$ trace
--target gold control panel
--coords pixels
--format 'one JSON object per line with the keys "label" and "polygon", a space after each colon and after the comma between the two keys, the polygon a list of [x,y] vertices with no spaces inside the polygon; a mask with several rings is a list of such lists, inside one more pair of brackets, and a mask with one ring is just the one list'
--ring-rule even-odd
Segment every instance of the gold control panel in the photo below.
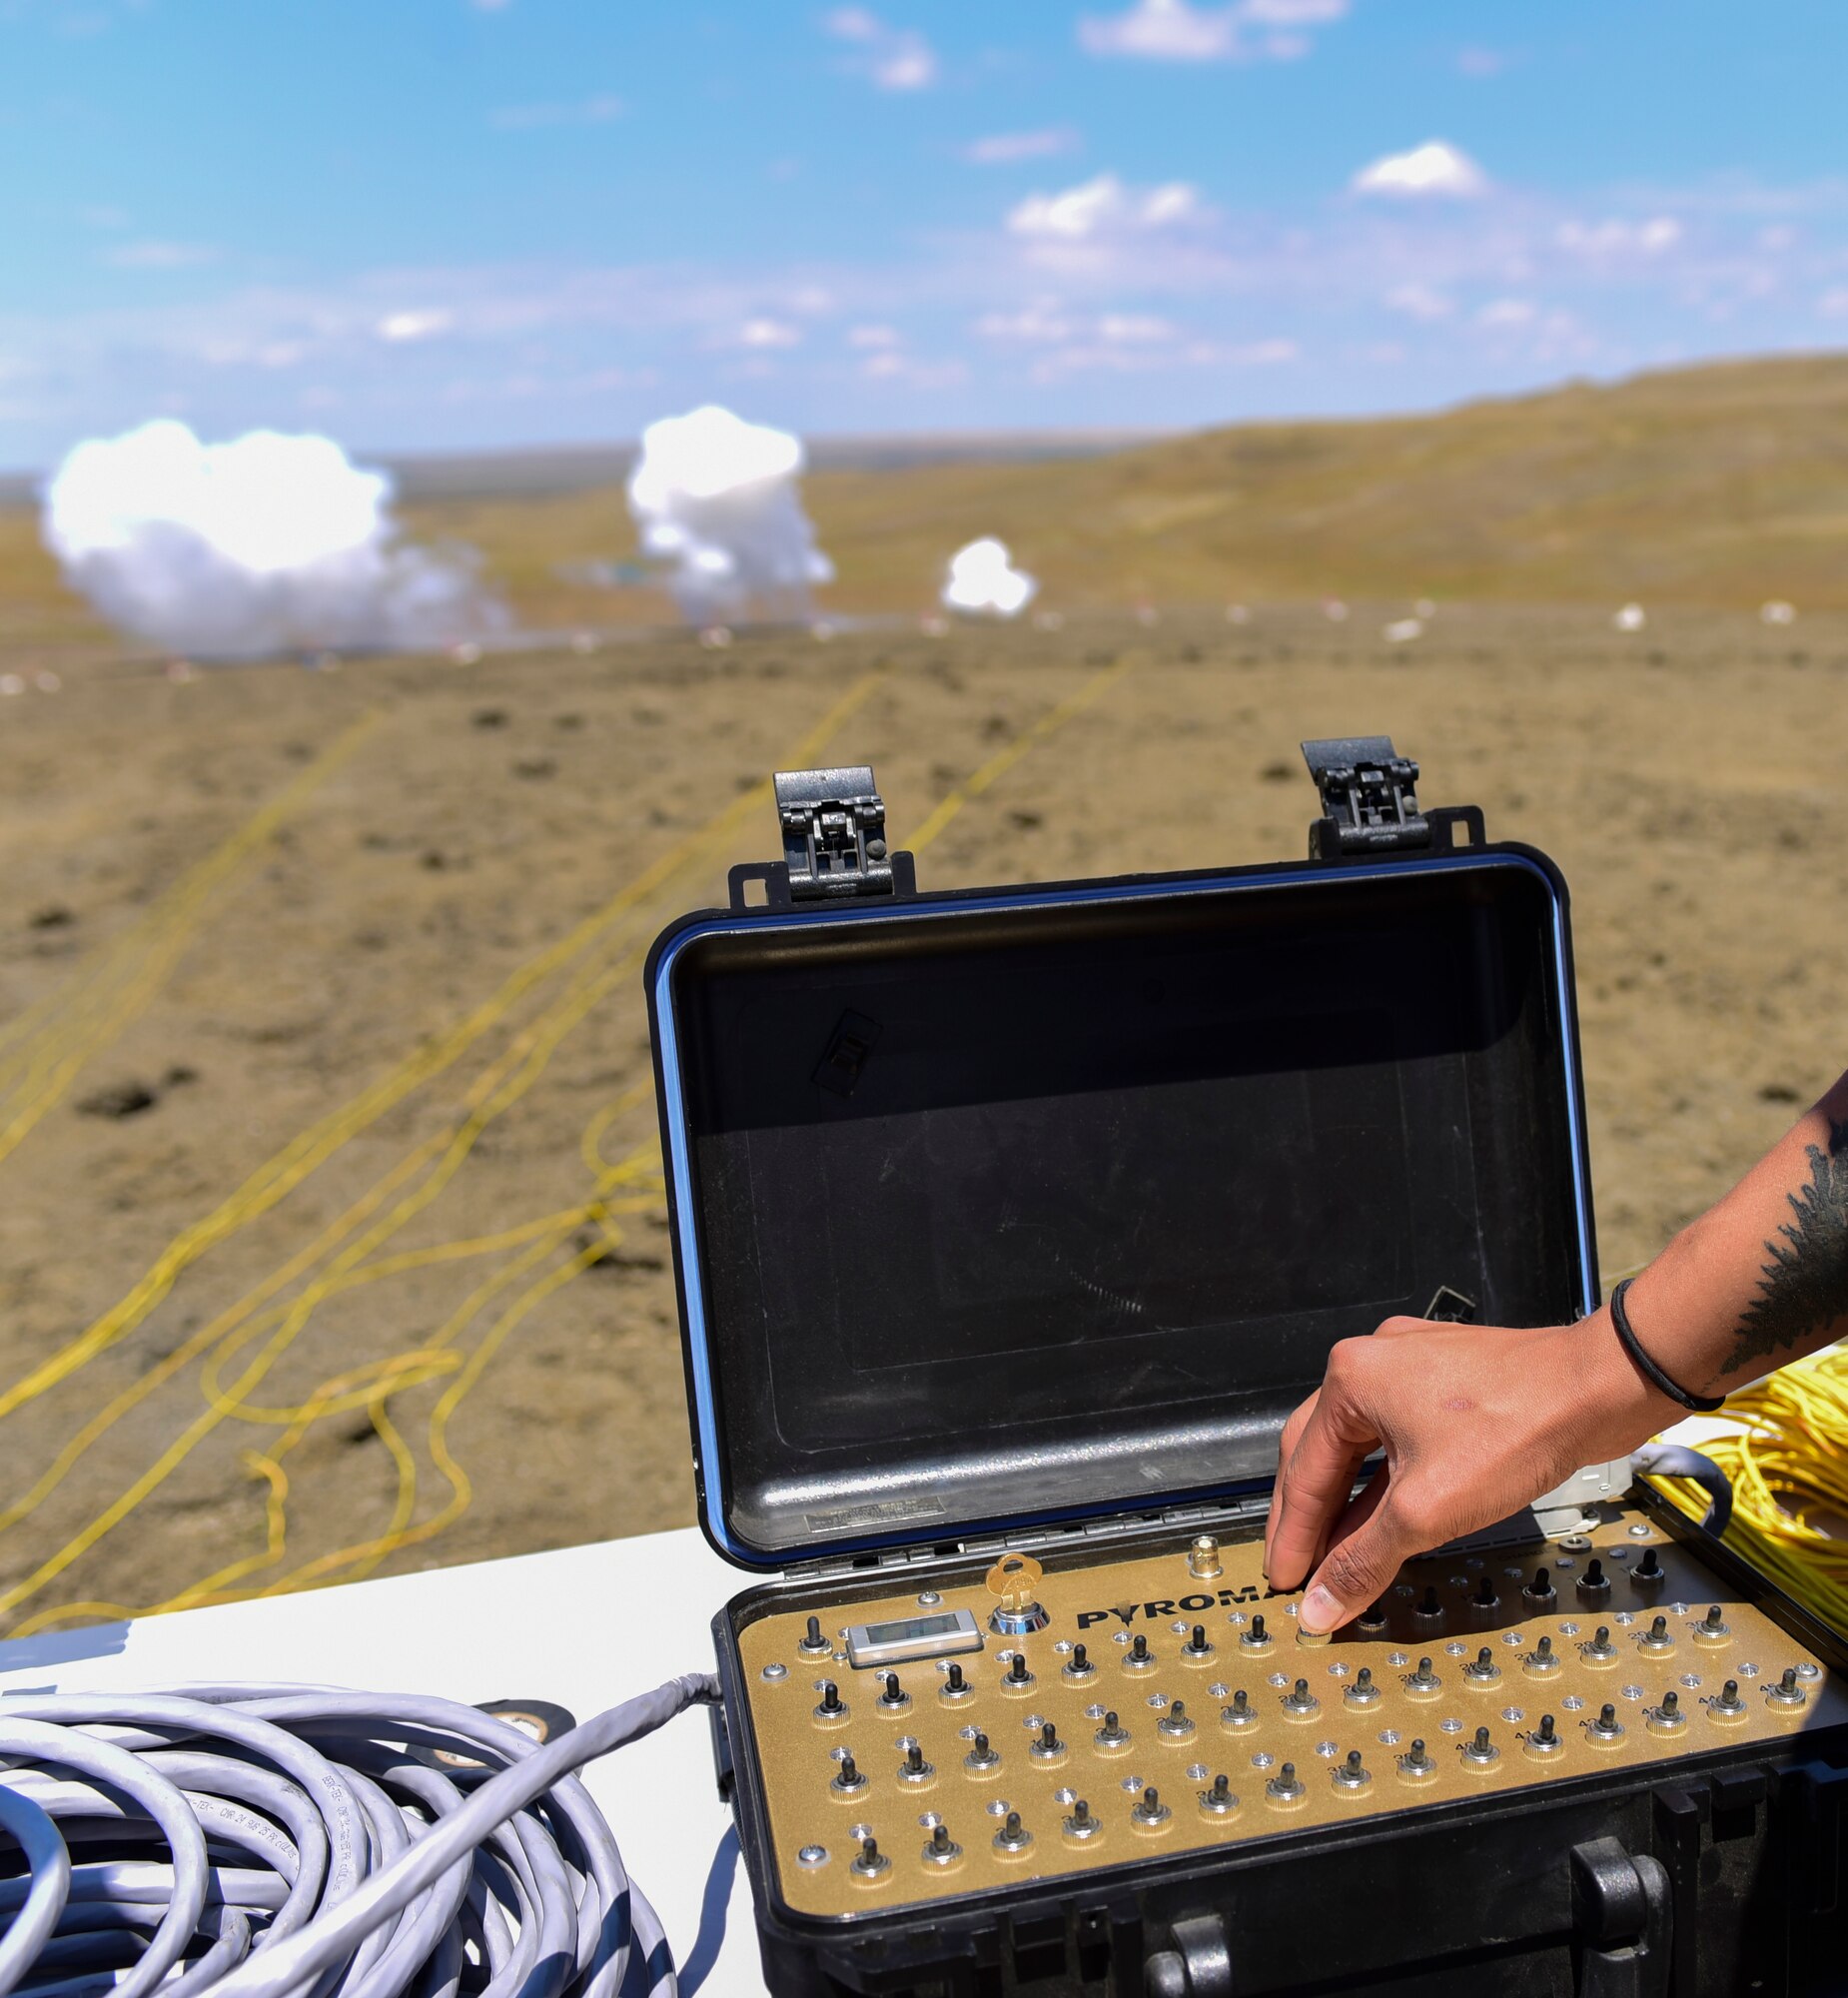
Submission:
{"label": "gold control panel", "polygon": [[1298,1640],[1295,1595],[1267,1593],[1260,1543],[1177,1538],[1172,1548],[1108,1560],[1007,1554],[988,1571],[932,1587],[926,1570],[910,1569],[907,1588],[806,1609],[795,1595],[743,1625],[737,1637],[778,1881],[791,1910],[824,1917],[850,1916],[1165,1854],[1178,1855],[1466,1796],[1522,1790],[1606,1767],[1656,1764],[1721,1744],[1766,1740],[1848,1717],[1848,1690],[1810,1653],[1638,1510],[1613,1504],[1590,1532],[1524,1549],[1430,1556],[1409,1564],[1381,1603],[1327,1641]]}

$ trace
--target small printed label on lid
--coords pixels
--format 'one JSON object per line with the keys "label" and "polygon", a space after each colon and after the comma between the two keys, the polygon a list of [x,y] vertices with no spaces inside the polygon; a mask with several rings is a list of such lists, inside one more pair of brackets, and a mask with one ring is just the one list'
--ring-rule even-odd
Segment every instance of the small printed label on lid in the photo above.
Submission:
{"label": "small printed label on lid", "polygon": [[927,1496],[878,1501],[804,1513],[806,1524],[814,1532],[833,1532],[849,1528],[917,1517],[933,1517],[942,1515],[946,1508],[943,1500]]}

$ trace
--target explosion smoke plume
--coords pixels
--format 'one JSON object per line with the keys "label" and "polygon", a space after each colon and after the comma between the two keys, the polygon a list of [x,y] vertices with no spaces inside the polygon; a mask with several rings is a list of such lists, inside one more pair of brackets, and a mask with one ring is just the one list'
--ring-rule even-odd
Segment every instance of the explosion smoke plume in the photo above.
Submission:
{"label": "explosion smoke plume", "polygon": [[1012,617],[1024,609],[1037,592],[1038,584],[1034,577],[1014,567],[1007,545],[995,537],[983,537],[964,546],[952,557],[941,600],[945,607],[965,613]]}
{"label": "explosion smoke plume", "polygon": [[206,445],[183,423],[162,419],[112,439],[87,441],[68,454],[46,491],[42,531],[70,581],[113,624],[145,641],[202,658],[252,657],[303,650],[438,646],[504,623],[502,607],[481,593],[465,554],[441,554],[400,542],[390,509],[390,477],[356,468],[337,444],[318,436],[254,432],[226,444]]}
{"label": "explosion smoke plume", "polygon": [[717,406],[704,406],[684,416],[657,421],[642,433],[641,455],[628,484],[628,498],[645,552],[675,564],[667,582],[684,616],[702,626],[734,621],[748,610],[767,617],[806,617],[811,586],[832,579],[833,566],[818,547],[796,488],[805,457],[799,439],[769,427],[754,425]]}

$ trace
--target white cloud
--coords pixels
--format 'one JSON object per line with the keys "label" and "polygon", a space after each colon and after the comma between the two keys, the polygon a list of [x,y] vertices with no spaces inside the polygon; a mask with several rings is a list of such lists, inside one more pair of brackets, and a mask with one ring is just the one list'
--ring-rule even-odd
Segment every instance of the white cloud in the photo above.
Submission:
{"label": "white cloud", "polygon": [[1073,321],[1064,312],[1057,300],[1049,299],[1035,302],[1017,311],[985,313],[975,324],[975,331],[984,338],[997,341],[1042,344],[1063,342],[1071,338],[1075,330]]}
{"label": "white cloud", "polygon": [[1084,16],[1078,27],[1079,44],[1092,55],[1187,63],[1294,59],[1310,51],[1308,38],[1295,30],[1332,24],[1346,17],[1351,0],[1233,0],[1233,5],[1195,6],[1188,0],[1139,0],[1124,14],[1107,17]]}
{"label": "white cloud", "polygon": [[1404,153],[1385,156],[1360,171],[1351,183],[1354,191],[1363,195],[1401,198],[1451,197],[1466,198],[1483,194],[1489,183],[1477,164],[1447,142],[1432,139]]}
{"label": "white cloud", "polygon": [[[1225,343],[1208,340],[1179,341],[1177,329],[1167,328],[1161,337],[1122,339],[1123,319],[1108,317],[1071,329],[1076,337],[1036,353],[1028,371],[1029,379],[1039,385],[1053,384],[1077,374],[1100,371],[1129,376],[1171,371],[1178,366],[1201,368],[1236,368],[1269,367],[1294,361],[1300,355],[1296,342],[1281,337],[1244,343]],[[1119,337],[1110,337],[1113,326]]]}
{"label": "white cloud", "polygon": [[1238,42],[1237,7],[1202,9],[1189,5],[1187,0],[1140,0],[1127,14],[1109,19],[1086,17],[1079,25],[1080,44],[1092,54],[1194,62],[1226,59],[1235,53]]}
{"label": "white cloud", "polygon": [[1432,323],[1448,318],[1454,310],[1453,300],[1423,283],[1414,280],[1403,283],[1393,288],[1386,294],[1385,302],[1388,309],[1423,323]]}
{"label": "white cloud", "polygon": [[961,149],[961,157],[973,165],[1001,165],[1062,154],[1075,150],[1079,142],[1077,133],[1067,128],[1048,128],[1035,131],[991,135],[971,142]]}
{"label": "white cloud", "polygon": [[1097,328],[1098,337],[1108,345],[1150,345],[1168,342],[1176,338],[1176,330],[1171,323],[1153,315],[1126,313],[1114,313],[1101,316]]}
{"label": "white cloud", "polygon": [[938,58],[926,38],[916,30],[894,27],[864,7],[850,6],[835,9],[824,18],[824,29],[835,38],[856,45],[863,53],[853,64],[880,89],[895,92],[910,92],[930,88],[939,78]]}
{"label": "white cloud", "polygon": [[1819,316],[1830,319],[1848,319],[1848,287],[1837,286],[1823,293],[1818,300],[1815,309]]}
{"label": "white cloud", "polygon": [[902,336],[894,327],[881,324],[866,324],[848,328],[846,336],[847,344],[854,349],[879,351],[895,349],[902,345]]}
{"label": "white cloud", "polygon": [[1188,183],[1170,183],[1146,190],[1129,189],[1115,174],[1107,173],[1058,194],[1032,194],[1010,211],[1006,219],[1008,231],[1024,238],[1076,242],[1106,235],[1122,235],[1166,227],[1198,218],[1203,212],[1197,190]]}
{"label": "white cloud", "polygon": [[221,254],[212,246],[160,240],[146,240],[122,246],[108,253],[105,261],[116,268],[163,271],[195,268],[216,262]]}
{"label": "white cloud", "polygon": [[1458,51],[1454,65],[1460,74],[1478,80],[1490,79],[1500,75],[1511,65],[1513,58],[1503,52],[1481,46],[1471,46]]}
{"label": "white cloud", "polygon": [[1330,24],[1344,19],[1350,10],[1350,0],[1245,0],[1242,12],[1245,18],[1257,23],[1279,26],[1313,26]]}
{"label": "white cloud", "polygon": [[965,362],[955,358],[933,362],[920,360],[903,354],[887,351],[872,354],[860,364],[859,373],[868,380],[887,382],[923,390],[933,390],[960,386],[968,381],[969,371]]}
{"label": "white cloud", "polygon": [[721,336],[718,344],[758,351],[786,350],[800,345],[802,338],[801,329],[769,317],[761,316],[745,320],[728,336]]}
{"label": "white cloud", "polygon": [[623,115],[626,108],[620,97],[605,93],[572,103],[542,103],[498,108],[488,114],[488,125],[501,131],[527,131],[569,126],[607,123]]}
{"label": "white cloud", "polygon": [[1219,346],[1201,346],[1189,351],[1189,358],[1241,366],[1277,366],[1299,359],[1301,350],[1297,342],[1287,338],[1272,338],[1248,343]]}
{"label": "white cloud", "polygon": [[975,322],[975,331],[984,339],[1002,344],[1066,348],[1068,355],[1099,350],[1148,349],[1170,346],[1181,338],[1180,329],[1157,315],[1122,311],[1106,312],[1095,317],[1073,314],[1056,298],[1042,298],[1014,311],[985,314]]}
{"label": "white cloud", "polygon": [[1594,259],[1622,259],[1657,256],[1679,244],[1684,232],[1679,220],[1663,215],[1638,222],[1614,218],[1594,223],[1568,221],[1560,225],[1554,238],[1559,247],[1573,254]]}
{"label": "white cloud", "polygon": [[1503,298],[1488,302],[1479,308],[1474,317],[1477,326],[1490,330],[1509,330],[1530,325],[1538,318],[1538,309],[1531,301],[1517,298]]}
{"label": "white cloud", "polygon": [[454,324],[454,317],[450,312],[440,309],[396,311],[385,316],[378,323],[376,330],[381,339],[394,343],[411,343],[433,338],[450,331]]}

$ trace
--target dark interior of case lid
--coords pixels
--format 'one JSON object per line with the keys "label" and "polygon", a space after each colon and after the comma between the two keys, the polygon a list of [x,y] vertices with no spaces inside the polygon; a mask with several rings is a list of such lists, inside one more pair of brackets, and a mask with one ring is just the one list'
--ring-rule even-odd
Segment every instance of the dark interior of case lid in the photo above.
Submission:
{"label": "dark interior of case lid", "polygon": [[710,1466],[738,1551],[777,1563],[861,1543],[947,1541],[965,1529],[1234,1491],[1274,1475],[1279,1432],[1338,1340],[1426,1307],[1447,1286],[1487,1325],[1561,1322],[1584,1307],[1572,1125],[1550,888],[1534,868],[1513,861],[1019,907],[709,934],[684,946],[672,974],[697,1233],[721,1464]]}

